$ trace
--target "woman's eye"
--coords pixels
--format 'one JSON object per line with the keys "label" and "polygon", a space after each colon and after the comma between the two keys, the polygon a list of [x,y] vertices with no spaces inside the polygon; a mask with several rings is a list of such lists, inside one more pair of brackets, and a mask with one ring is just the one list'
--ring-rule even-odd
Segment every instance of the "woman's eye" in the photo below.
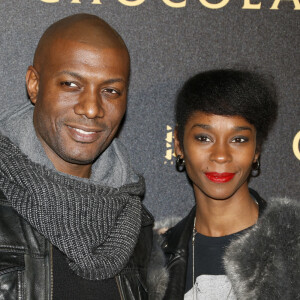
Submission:
{"label": "woman's eye", "polygon": [[209,142],[212,140],[207,136],[202,135],[200,136],[196,136],[196,139],[201,142]]}
{"label": "woman's eye", "polygon": [[248,141],[248,138],[246,137],[236,137],[231,141],[234,143],[244,143]]}
{"label": "woman's eye", "polygon": [[72,87],[78,87],[78,85],[72,82],[64,81],[65,82],[61,82],[62,87],[63,86]]}

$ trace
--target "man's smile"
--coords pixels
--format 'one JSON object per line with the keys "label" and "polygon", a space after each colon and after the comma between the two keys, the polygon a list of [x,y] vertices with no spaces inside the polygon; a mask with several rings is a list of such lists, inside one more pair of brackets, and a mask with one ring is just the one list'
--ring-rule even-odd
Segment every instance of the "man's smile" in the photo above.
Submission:
{"label": "man's smile", "polygon": [[79,126],[73,126],[67,125],[68,130],[71,135],[71,136],[75,141],[85,143],[91,143],[97,140],[103,131],[102,129]]}

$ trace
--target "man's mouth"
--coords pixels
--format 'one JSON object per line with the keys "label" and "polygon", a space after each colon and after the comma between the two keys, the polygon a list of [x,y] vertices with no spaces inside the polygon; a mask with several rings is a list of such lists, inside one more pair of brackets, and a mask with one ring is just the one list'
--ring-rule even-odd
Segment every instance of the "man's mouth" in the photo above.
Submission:
{"label": "man's mouth", "polygon": [[71,128],[80,133],[86,135],[88,135],[96,133],[95,131],[91,131],[89,132],[78,128],[70,127]]}
{"label": "man's mouth", "polygon": [[229,181],[232,180],[235,175],[235,173],[229,173],[225,172],[223,173],[211,172],[207,172],[206,174],[205,172],[206,177],[211,181],[217,183],[224,183]]}
{"label": "man's mouth", "polygon": [[87,143],[91,143],[97,140],[101,134],[102,130],[98,129],[80,126],[80,129],[78,125],[78,127],[67,125],[68,130],[71,136],[76,142]]}

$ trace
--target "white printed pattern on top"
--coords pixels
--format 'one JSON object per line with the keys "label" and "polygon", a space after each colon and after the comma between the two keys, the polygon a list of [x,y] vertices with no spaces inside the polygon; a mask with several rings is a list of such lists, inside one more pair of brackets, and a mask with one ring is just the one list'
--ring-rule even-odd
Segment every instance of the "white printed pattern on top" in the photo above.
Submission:
{"label": "white printed pattern on top", "polygon": [[[192,287],[184,296],[184,300],[227,300],[225,299],[232,300],[237,300],[232,289],[232,286],[230,281],[226,275],[201,275],[196,278],[195,287],[194,285],[195,292]],[[193,299],[193,292],[195,293]]]}

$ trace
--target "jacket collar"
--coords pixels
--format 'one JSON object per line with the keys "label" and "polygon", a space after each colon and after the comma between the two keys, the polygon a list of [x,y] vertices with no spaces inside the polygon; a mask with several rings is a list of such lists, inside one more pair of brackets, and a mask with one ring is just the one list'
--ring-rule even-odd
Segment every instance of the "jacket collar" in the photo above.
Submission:
{"label": "jacket collar", "polygon": [[167,231],[164,235],[164,241],[162,245],[163,248],[165,253],[175,253],[180,250],[182,256],[183,253],[187,253],[189,239],[190,239],[193,231],[194,219],[196,211],[196,206],[194,206],[188,215],[172,228]]}

